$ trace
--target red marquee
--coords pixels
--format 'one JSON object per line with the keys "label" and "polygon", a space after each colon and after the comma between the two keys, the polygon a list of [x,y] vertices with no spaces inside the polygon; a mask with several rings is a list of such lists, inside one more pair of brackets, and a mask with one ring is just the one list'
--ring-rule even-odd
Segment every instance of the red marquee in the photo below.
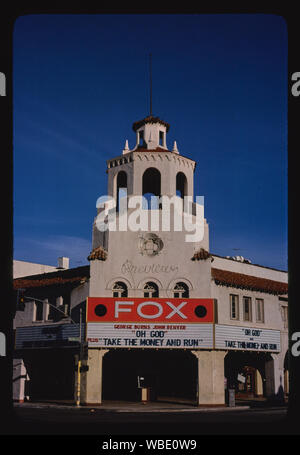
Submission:
{"label": "red marquee", "polygon": [[143,322],[152,323],[150,322],[178,323],[214,323],[214,299],[208,299],[160,298],[121,298],[89,297],[87,300],[87,322],[134,322],[138,323]]}

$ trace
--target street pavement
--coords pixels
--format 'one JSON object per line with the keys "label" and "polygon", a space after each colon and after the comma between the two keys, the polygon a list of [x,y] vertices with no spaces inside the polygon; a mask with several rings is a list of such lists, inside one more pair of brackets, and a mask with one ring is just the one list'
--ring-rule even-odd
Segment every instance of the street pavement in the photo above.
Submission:
{"label": "street pavement", "polygon": [[143,435],[147,434],[164,435],[227,435],[246,434],[269,435],[296,435],[300,433],[298,422],[294,422],[287,418],[287,404],[271,404],[266,402],[246,403],[237,403],[237,407],[207,407],[203,408],[180,403],[146,403],[105,402],[102,406],[95,407],[77,406],[72,405],[51,403],[31,403],[15,404],[14,409],[14,415],[10,426],[5,434],[26,435],[104,435],[108,434],[123,435]]}

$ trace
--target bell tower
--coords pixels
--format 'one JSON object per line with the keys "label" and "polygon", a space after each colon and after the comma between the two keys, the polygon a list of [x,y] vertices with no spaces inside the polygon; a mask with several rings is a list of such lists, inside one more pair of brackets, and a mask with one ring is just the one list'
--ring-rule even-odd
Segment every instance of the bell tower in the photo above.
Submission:
{"label": "bell tower", "polygon": [[193,197],[193,182],[195,166],[195,162],[188,158],[180,155],[175,140],[172,150],[169,150],[167,146],[167,134],[170,128],[169,124],[157,117],[149,116],[141,120],[133,123],[132,129],[136,134],[136,145],[130,150],[127,139],[122,154],[107,161],[108,185],[108,195],[113,197],[117,201],[119,194],[120,188],[126,188],[128,196],[137,195],[153,194],[157,196],[165,195],[170,196],[180,195],[180,197],[189,196]]}
{"label": "bell tower", "polygon": [[[174,229],[175,222],[167,229],[163,229],[161,221],[166,212],[161,205],[154,206],[149,203],[151,196],[166,196],[171,200],[183,202],[185,196],[189,196],[192,207],[192,218],[195,226],[197,219],[197,205],[194,200],[194,173],[196,165],[195,161],[179,153],[176,141],[170,150],[167,145],[167,134],[171,126],[161,118],[150,115],[133,123],[132,128],[136,135],[135,145],[131,149],[128,140],[125,141],[125,147],[119,155],[107,160],[107,169],[108,181],[107,194],[114,201],[116,209],[116,223],[118,227],[123,215],[119,207],[126,205],[128,220],[134,211],[129,203],[133,196],[144,196],[143,204],[148,201],[143,207],[139,216],[154,216],[159,222],[159,227],[155,229],[149,220],[146,229],[121,229],[100,231],[97,226],[97,216],[94,221],[92,251],[89,257],[90,263],[90,296],[109,297],[118,292],[129,297],[143,297],[150,285],[156,297],[175,297],[180,292],[184,292],[191,297],[208,297],[210,293],[210,274],[209,231],[206,219],[202,217],[203,236],[193,241],[186,241],[187,231]],[[171,220],[175,212],[174,204],[169,209]],[[98,208],[98,215],[105,209]],[[184,219],[185,213],[179,215]]]}

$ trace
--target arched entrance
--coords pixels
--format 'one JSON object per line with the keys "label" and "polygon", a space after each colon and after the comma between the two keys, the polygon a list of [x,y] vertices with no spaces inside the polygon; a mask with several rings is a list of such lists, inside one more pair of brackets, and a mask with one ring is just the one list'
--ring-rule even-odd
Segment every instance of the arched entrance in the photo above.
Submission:
{"label": "arched entrance", "polygon": [[273,360],[269,353],[259,352],[253,352],[229,351],[225,358],[224,365],[225,377],[227,381],[227,388],[235,388],[237,398],[250,398],[260,396],[266,396],[268,392],[268,386],[267,382],[272,380],[268,377],[270,370],[270,364],[273,364]]}
{"label": "arched entrance", "polygon": [[144,386],[150,387],[150,401],[162,401],[166,400],[183,402],[196,403],[197,391],[197,360],[195,356],[188,351],[178,350],[172,350],[134,349],[130,350],[126,349],[115,349],[107,353],[103,359],[103,367],[102,392],[103,400],[141,401],[141,392],[138,388],[138,376],[143,377]]}

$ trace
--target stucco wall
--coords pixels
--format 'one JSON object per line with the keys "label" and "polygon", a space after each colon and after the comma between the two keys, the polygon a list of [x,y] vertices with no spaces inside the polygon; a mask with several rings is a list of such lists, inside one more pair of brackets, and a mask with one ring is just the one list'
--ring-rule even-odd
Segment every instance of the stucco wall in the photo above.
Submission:
{"label": "stucco wall", "polygon": [[106,261],[90,261],[90,296],[112,296],[112,286],[117,281],[124,281],[128,288],[128,296],[143,297],[143,285],[148,281],[154,281],[158,285],[161,297],[173,297],[172,291],[177,281],[185,281],[190,290],[190,297],[210,297],[210,289],[211,260],[193,261],[191,259],[197,249],[201,247],[208,249],[208,227],[205,223],[205,233],[203,241],[195,243],[185,241],[185,232],[155,232],[163,242],[163,247],[157,255],[149,256],[141,252],[139,243],[144,236],[145,232],[108,232],[108,256]]}
{"label": "stucco wall", "polygon": [[16,260],[14,260],[13,263],[13,279],[21,277],[51,272],[57,271],[57,267],[47,265],[28,262]]}
{"label": "stucco wall", "polygon": [[211,267],[215,268],[234,272],[268,279],[285,283],[289,282],[288,281],[288,276],[287,272],[265,267],[252,264],[249,264],[213,255],[214,260]]}

